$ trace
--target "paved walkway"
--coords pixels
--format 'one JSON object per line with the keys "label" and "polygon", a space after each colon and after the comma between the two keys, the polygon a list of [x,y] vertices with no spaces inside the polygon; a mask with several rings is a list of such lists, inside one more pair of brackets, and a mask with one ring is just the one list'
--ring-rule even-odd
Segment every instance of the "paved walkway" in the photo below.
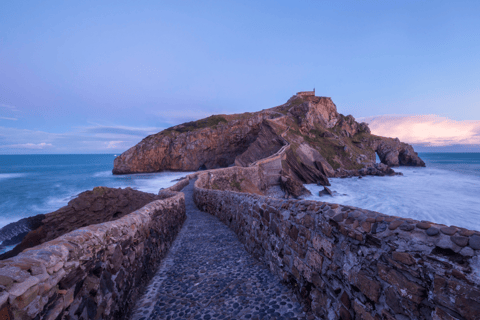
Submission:
{"label": "paved walkway", "polygon": [[197,209],[193,201],[193,181],[184,189],[187,213],[187,219],[168,254],[137,305],[132,318],[133,320],[159,319],[304,319],[305,315],[294,294],[273,275],[263,265],[248,254],[233,232],[215,217]]}

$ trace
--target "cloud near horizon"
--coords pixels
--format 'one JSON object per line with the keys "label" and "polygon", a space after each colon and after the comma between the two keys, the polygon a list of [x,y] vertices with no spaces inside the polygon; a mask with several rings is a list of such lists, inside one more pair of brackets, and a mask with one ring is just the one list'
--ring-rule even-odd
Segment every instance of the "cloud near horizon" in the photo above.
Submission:
{"label": "cloud near horizon", "polygon": [[382,136],[393,137],[397,137],[403,142],[428,146],[473,145],[480,145],[480,121],[476,120],[468,120],[458,121],[450,119],[446,117],[435,115],[382,115],[378,116],[359,118],[356,121],[368,123],[373,134]]}
{"label": "cloud near horizon", "polygon": [[147,127],[143,128],[139,127],[134,127],[93,124],[89,126],[73,128],[73,130],[65,133],[54,133],[24,129],[0,127],[0,154],[17,154],[40,153],[115,153],[122,152],[133,146],[147,136],[160,131],[165,128]]}
{"label": "cloud near horizon", "polygon": [[36,144],[34,143],[16,144],[8,145],[1,145],[0,148],[15,149],[41,149],[50,148],[54,146],[50,143],[47,143],[43,142],[41,143]]}

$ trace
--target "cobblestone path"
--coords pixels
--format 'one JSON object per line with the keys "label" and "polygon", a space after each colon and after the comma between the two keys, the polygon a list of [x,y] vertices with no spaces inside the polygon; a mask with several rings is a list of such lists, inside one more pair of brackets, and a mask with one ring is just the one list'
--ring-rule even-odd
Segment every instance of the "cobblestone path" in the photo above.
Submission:
{"label": "cobblestone path", "polygon": [[259,262],[248,254],[233,232],[215,217],[198,210],[193,201],[193,180],[184,190],[187,213],[187,220],[166,257],[137,305],[132,317],[135,320],[162,319],[304,319],[305,315],[300,304],[289,288],[284,285]]}

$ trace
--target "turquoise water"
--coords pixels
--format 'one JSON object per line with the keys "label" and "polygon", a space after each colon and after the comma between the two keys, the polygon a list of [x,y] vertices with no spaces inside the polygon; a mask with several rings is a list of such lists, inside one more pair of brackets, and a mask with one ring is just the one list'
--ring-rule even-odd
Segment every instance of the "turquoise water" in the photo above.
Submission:
{"label": "turquoise water", "polygon": [[317,192],[324,188],[312,184],[306,186],[313,194],[307,198],[318,200],[354,206],[380,212],[385,214],[421,220],[426,220],[447,225],[453,225],[471,229],[480,230],[480,153],[419,153],[420,157],[426,162],[427,168],[409,167],[394,168],[394,170],[402,172],[404,176],[384,177],[366,177],[362,178],[330,179],[332,185],[330,190],[336,191],[339,195],[332,198],[319,197]]}
{"label": "turquoise water", "polygon": [[146,192],[157,193],[160,188],[164,188],[174,184],[173,180],[186,175],[186,172],[169,172],[149,174],[142,174],[115,176],[111,173],[113,166],[114,155],[0,155],[0,227],[25,217],[54,211],[65,205],[78,194],[98,186],[115,187],[129,187]]}

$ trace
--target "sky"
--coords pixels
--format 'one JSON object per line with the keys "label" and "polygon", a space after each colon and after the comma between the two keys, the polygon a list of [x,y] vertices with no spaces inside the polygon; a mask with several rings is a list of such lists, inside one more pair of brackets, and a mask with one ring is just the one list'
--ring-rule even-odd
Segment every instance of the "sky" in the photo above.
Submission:
{"label": "sky", "polygon": [[316,89],[317,95],[332,97],[340,113],[368,121],[374,133],[399,137],[407,142],[433,147],[466,144],[473,148],[480,145],[480,82],[480,1],[379,0],[351,1],[186,1],[180,1],[4,1],[0,3],[0,154],[47,153],[121,153],[148,135],[177,124],[205,117],[212,114],[252,112],[282,104],[298,91]]}

